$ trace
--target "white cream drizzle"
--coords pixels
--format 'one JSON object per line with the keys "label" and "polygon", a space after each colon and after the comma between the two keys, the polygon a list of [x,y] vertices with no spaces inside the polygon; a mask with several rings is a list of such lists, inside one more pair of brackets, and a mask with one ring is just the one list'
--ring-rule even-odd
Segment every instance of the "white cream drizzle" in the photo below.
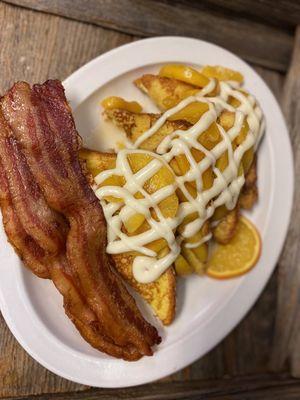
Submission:
{"label": "white cream drizzle", "polygon": [[[133,273],[136,280],[142,283],[154,282],[176,259],[180,253],[181,242],[195,235],[201,228],[204,222],[212,216],[216,208],[224,204],[229,210],[235,207],[241,189],[245,181],[244,175],[238,175],[238,167],[246,151],[252,147],[256,148],[262,136],[264,129],[264,123],[262,111],[252,95],[246,96],[238,90],[239,86],[236,82],[220,82],[220,95],[213,97],[204,97],[216,87],[216,81],[212,78],[207,85],[195,95],[182,100],[179,104],[163,113],[161,117],[128,148],[118,152],[115,169],[102,172],[95,179],[95,183],[99,185],[112,175],[125,176],[126,183],[123,187],[109,186],[100,187],[95,190],[96,195],[100,200],[108,226],[108,238],[107,253],[116,254],[131,251],[135,251],[143,255],[134,258],[133,267]],[[190,104],[197,101],[207,103],[209,108],[193,126],[187,130],[177,130],[163,140],[159,145],[156,153],[137,149],[143,142],[157,132],[169,118]],[[190,163],[190,170],[183,176],[175,176],[175,183],[165,187],[150,195],[143,187],[144,183],[154,175],[163,166],[170,168],[168,163],[178,154],[184,154]],[[221,125],[217,124],[223,139],[212,150],[208,150],[197,141],[199,137],[218,117],[224,109],[235,113],[235,121],[233,127],[226,132]],[[173,218],[165,218],[157,205],[164,199],[174,193],[177,188],[181,189],[188,201],[180,203],[177,215]],[[122,225],[128,218],[137,213],[143,214],[150,226],[149,230],[134,236],[129,236],[122,232]],[[149,154],[154,159],[134,175],[131,169],[127,156],[135,153]],[[147,248],[147,244],[163,237],[167,242],[170,250],[167,255],[159,259],[154,251]],[[250,127],[245,140],[233,151],[232,143],[240,132],[245,117]],[[211,166],[216,177],[211,188],[203,190],[202,173]],[[188,214],[198,212],[198,217],[190,223],[186,224],[181,234],[176,236],[176,229]],[[228,165],[222,173],[215,165],[217,159],[226,151],[228,152]],[[196,181],[197,197],[193,198],[185,186],[185,182]],[[196,243],[185,243],[186,248],[194,248],[207,241],[211,238],[211,232]],[[204,153],[205,157],[197,163],[190,152],[193,147]],[[227,103],[229,95],[235,98],[241,102],[239,107],[235,108]],[[105,196],[114,196],[124,200],[116,203],[106,202]],[[150,208],[154,210],[159,220],[152,219]],[[143,195],[144,199],[135,199],[134,194],[139,192]]]}

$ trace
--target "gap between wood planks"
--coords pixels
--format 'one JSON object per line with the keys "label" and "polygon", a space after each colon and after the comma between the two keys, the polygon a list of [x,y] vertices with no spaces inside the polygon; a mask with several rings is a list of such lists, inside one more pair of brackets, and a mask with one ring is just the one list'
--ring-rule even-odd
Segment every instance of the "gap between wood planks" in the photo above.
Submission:
{"label": "gap between wood planks", "polygon": [[[110,31],[91,25],[52,16],[2,4],[1,8],[6,9],[3,17],[1,39],[3,39],[0,50],[2,57],[1,72],[1,86],[7,88],[15,79],[42,80],[50,76],[65,77],[91,58],[111,48],[132,40],[131,36]],[[192,377],[200,379],[228,373],[242,373],[255,372],[261,368],[263,357],[257,360],[257,354],[270,350],[261,340],[260,336],[267,336],[267,329],[263,326],[259,335],[258,330],[259,322],[265,314],[265,309],[260,311],[256,309],[256,315],[253,309],[253,318],[246,319],[226,341],[198,363],[189,369]],[[76,390],[83,387],[64,380],[50,373],[33,361],[15,342],[8,330],[2,331],[0,342],[6,350],[7,360],[4,371],[10,387],[0,387],[4,395],[19,395],[24,392],[24,398],[29,398],[25,393],[38,393],[42,391],[59,391]],[[280,97],[282,78],[277,73],[260,68],[259,71]],[[283,349],[284,359],[286,358],[285,340],[280,345],[280,339],[284,339],[279,321],[279,329],[278,338],[275,342],[276,348],[279,342],[279,349]],[[285,310],[283,301],[290,302],[286,294],[279,303],[280,320],[284,321]],[[187,394],[188,384],[175,383]],[[258,336],[249,341],[249,332],[254,332]],[[167,391],[170,386],[165,382],[161,382],[154,385],[163,385]],[[292,112],[293,106],[290,110],[289,118],[292,122],[294,117]],[[239,348],[244,350],[244,355],[238,354]],[[228,355],[229,351],[233,361],[228,362]],[[68,37],[67,45],[61,38]],[[281,389],[275,389],[287,391],[285,384]],[[246,358],[247,354],[251,354],[251,360]],[[20,56],[24,57],[24,62],[20,62]],[[231,350],[234,345],[236,354]],[[279,290],[284,293],[284,286]],[[287,257],[286,268],[289,266]],[[295,277],[290,274],[291,280]],[[229,350],[226,354],[226,345]],[[289,84],[293,87],[293,81]],[[236,343],[238,337],[240,342]]]}
{"label": "gap between wood planks", "polygon": [[[152,400],[210,400],[279,400],[299,400],[300,386],[300,382],[283,375],[261,375],[257,376],[239,377],[231,379],[227,379],[203,381],[176,382],[158,383],[123,389],[90,389],[85,391],[54,394],[47,394],[27,397],[15,397],[14,400],[113,400],[117,399]],[[3,400],[8,400],[12,398],[3,398]]]}
{"label": "gap between wood planks", "polygon": [[293,36],[286,31],[269,25],[242,17],[235,13],[229,17],[211,10],[197,8],[174,2],[167,2],[143,0],[89,0],[85,1],[79,0],[65,0],[61,1],[51,0],[4,0],[8,3],[73,19],[94,24],[129,34],[141,36],[178,35],[199,38],[223,46],[249,61],[265,67],[281,71],[287,71],[293,44]]}
{"label": "gap between wood planks", "polygon": [[[289,361],[292,375],[296,377],[300,378],[300,248],[299,244],[300,236],[300,127],[300,26],[298,26],[296,32],[295,44],[292,59],[291,66],[285,82],[282,102],[282,106],[290,132],[294,156],[295,189],[292,216],[287,238],[283,252],[279,262],[279,271],[278,296],[275,331],[275,335],[270,366],[273,370],[278,371],[284,368],[286,361]],[[286,171],[287,174],[293,171]]]}

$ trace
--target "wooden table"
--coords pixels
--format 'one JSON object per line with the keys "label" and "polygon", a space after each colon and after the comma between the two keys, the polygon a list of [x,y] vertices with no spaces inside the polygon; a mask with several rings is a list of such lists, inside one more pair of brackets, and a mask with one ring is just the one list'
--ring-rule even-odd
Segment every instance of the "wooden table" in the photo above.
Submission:
{"label": "wooden table", "polygon": [[[287,0],[262,0],[254,3],[250,0],[209,0],[198,2],[191,0],[161,1],[133,0],[13,0],[0,3],[0,93],[9,88],[14,81],[23,79],[31,82],[42,81],[50,77],[64,78],[91,59],[108,50],[143,36],[166,35],[184,35],[205,39],[221,45],[233,51],[251,63],[257,71],[267,82],[280,102],[289,126],[294,149],[296,181],[299,181],[300,167],[300,52],[300,6],[297,1]],[[300,235],[300,185],[296,185],[293,216],[285,246],[276,270],[256,305],[234,331],[206,356],[189,367],[161,381],[144,386],[120,390],[93,389],[67,381],[49,372],[28,356],[15,340],[0,316],[0,398],[35,399],[168,399],[271,399],[275,400],[300,399],[300,350],[300,271],[298,264],[300,249],[298,242]]]}

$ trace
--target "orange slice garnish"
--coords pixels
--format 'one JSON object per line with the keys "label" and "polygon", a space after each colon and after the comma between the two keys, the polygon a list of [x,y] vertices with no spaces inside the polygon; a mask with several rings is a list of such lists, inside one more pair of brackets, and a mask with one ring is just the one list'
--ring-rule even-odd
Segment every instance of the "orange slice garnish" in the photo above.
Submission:
{"label": "orange slice garnish", "polygon": [[260,235],[255,226],[245,217],[240,217],[238,224],[236,233],[232,240],[229,243],[224,245],[220,244],[216,244],[209,259],[206,272],[211,277],[219,279],[225,279],[235,277],[243,274],[249,271],[257,262],[260,256],[261,250],[261,240]]}

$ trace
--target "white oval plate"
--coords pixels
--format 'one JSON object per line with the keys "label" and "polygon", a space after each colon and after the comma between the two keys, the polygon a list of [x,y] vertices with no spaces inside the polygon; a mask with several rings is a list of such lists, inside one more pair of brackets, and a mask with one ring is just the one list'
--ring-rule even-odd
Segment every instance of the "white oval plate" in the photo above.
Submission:
{"label": "white oval plate", "polygon": [[[175,37],[163,37],[138,41],[113,50],[95,59],[71,75],[64,83],[67,96],[74,111],[78,129],[87,146],[102,147],[103,143],[99,133],[100,108],[99,100],[107,95],[117,95],[139,100],[148,107],[152,106],[132,83],[133,79],[146,72],[156,71],[160,63],[177,62],[200,65],[207,64],[219,64],[236,69],[244,74],[246,88],[257,97],[265,114],[267,126],[266,133],[259,150],[259,203],[249,215],[261,232],[263,245],[261,257],[256,267],[246,276],[226,281],[220,281],[194,276],[178,282],[178,307],[176,320],[169,328],[163,328],[156,323],[163,338],[162,344],[157,348],[153,357],[145,357],[137,362],[127,362],[109,357],[94,350],[82,339],[64,313],[60,296],[50,282],[37,278],[25,269],[7,241],[1,223],[0,240],[1,275],[0,284],[0,302],[3,315],[12,333],[28,353],[46,368],[63,377],[83,384],[101,387],[124,387],[146,383],[164,377],[186,366],[205,354],[226,336],[246,314],[261,292],[274,268],[285,239],[291,211],[293,192],[293,160],[288,134],[281,111],[271,91],[253,69],[238,57],[219,47],[199,40]],[[106,124],[100,126],[103,135],[110,138],[110,127]]]}

